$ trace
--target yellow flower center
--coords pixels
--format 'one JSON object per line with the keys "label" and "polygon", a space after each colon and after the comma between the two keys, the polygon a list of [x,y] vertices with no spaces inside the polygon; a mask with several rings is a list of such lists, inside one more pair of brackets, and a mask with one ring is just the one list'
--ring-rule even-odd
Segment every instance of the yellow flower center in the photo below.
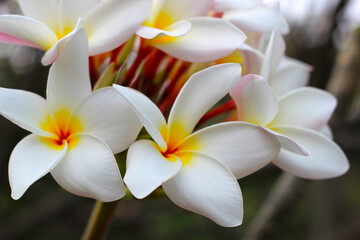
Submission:
{"label": "yellow flower center", "polygon": [[60,149],[64,147],[65,142],[69,143],[68,144],[68,149],[73,147],[78,143],[79,137],[73,135],[82,131],[83,129],[81,122],[76,117],[72,116],[69,122],[70,112],[65,110],[61,110],[52,116],[48,116],[47,118],[41,126],[41,129],[48,132],[53,133],[56,137],[50,138],[43,137],[45,138],[41,139],[49,146],[56,149]]}

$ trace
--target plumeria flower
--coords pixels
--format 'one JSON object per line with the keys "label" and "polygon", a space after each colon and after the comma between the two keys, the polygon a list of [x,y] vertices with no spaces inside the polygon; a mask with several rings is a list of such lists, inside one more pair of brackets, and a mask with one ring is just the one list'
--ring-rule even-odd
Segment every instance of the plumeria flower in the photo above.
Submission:
{"label": "plumeria flower", "polygon": [[338,145],[317,131],[326,125],[336,105],[336,99],[330,94],[322,90],[310,87],[304,87],[296,89],[278,98],[269,86],[261,76],[253,75],[248,75],[243,78],[241,83],[236,86],[230,93],[236,104],[238,116],[238,120],[248,122],[262,126],[281,143],[281,150],[278,156],[272,161],[275,165],[288,172],[296,176],[312,179],[321,179],[339,176],[345,173],[349,169],[349,164],[345,155]]}
{"label": "plumeria flower", "polygon": [[285,50],[285,43],[281,35],[278,31],[273,31],[270,38],[269,42],[265,51],[264,57],[260,70],[259,75],[263,76],[277,96],[281,96],[285,94],[294,89],[305,86],[308,82],[310,77],[310,72],[312,71],[312,67],[304,63],[294,59],[284,56]]}
{"label": "plumeria flower", "polygon": [[235,176],[230,171],[235,171],[239,175],[246,175],[267,164],[279,152],[279,145],[274,138],[261,128],[249,123],[234,122],[220,123],[204,128],[193,133],[194,128],[201,117],[216,103],[221,99],[239,82],[241,74],[241,68],[239,64],[223,64],[208,68],[193,75],[186,83],[180,92],[171,110],[167,124],[158,107],[144,95],[134,90],[114,84],[115,89],[125,98],[129,101],[139,118],[154,141],[148,140],[140,140],[130,146],[127,158],[127,168],[124,181],[133,195],[138,198],[144,198],[154,190],[161,185],[166,193],[173,202],[183,208],[210,218],[220,225],[228,227],[241,225],[243,213],[241,192]]}
{"label": "plumeria flower", "polygon": [[10,157],[9,168],[9,177],[13,198],[17,199],[21,197],[31,184],[50,172],[56,181],[65,189],[77,195],[94,198],[101,201],[114,201],[124,196],[125,190],[117,164],[113,154],[125,150],[135,139],[141,128],[141,124],[125,100],[111,87],[101,89],[92,93],[89,76],[87,35],[85,29],[80,29],[67,43],[50,70],[47,88],[47,100],[33,93],[19,90],[0,88],[0,112],[3,116],[31,133],[17,144]]}
{"label": "plumeria flower", "polygon": [[18,0],[19,5],[25,16],[15,15],[0,15],[0,41],[15,44],[24,45],[41,49],[47,51],[41,61],[45,65],[49,65],[55,60],[59,52],[67,39],[76,33],[82,25],[86,29],[89,39],[89,56],[95,55],[109,51],[117,47],[126,41],[138,29],[149,13],[151,8],[152,0],[44,0]]}
{"label": "plumeria flower", "polygon": [[143,25],[136,33],[141,37],[146,39],[145,44],[153,46],[176,58],[187,61],[194,62],[205,62],[215,60],[225,56],[229,54],[242,44],[246,38],[245,34],[234,26],[225,20],[217,18],[205,17],[206,14],[210,9],[213,0],[199,0],[195,2],[192,0],[154,0],[152,11]]}

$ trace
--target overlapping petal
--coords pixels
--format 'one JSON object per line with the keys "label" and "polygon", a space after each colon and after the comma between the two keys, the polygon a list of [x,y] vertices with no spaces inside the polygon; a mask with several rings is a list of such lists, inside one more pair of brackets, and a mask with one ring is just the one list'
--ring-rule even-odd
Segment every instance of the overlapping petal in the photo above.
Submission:
{"label": "overlapping petal", "polygon": [[51,172],[51,173],[54,178],[63,188],[72,193],[81,196],[93,198],[103,202],[108,202],[117,200],[125,195],[125,188],[122,181],[118,166],[111,150],[103,141],[89,134],[75,134],[70,139],[69,149],[66,155],[62,160]]}
{"label": "overlapping petal", "polygon": [[275,159],[273,163],[285,171],[299,177],[311,179],[322,179],[336,177],[345,173],[349,167],[348,161],[345,155],[338,145],[320,133],[307,128],[284,126],[280,126],[276,129],[281,133],[289,137],[295,141],[305,146],[310,151],[311,155],[309,156],[304,156],[292,153],[283,149]]}
{"label": "overlapping petal", "polygon": [[12,194],[11,194],[14,199],[19,199],[29,187],[31,185],[36,181],[48,173],[62,160],[66,153],[68,147],[66,141],[64,142],[62,146],[55,144],[50,139],[31,134],[20,141],[14,149],[10,157],[9,166],[9,178]]}
{"label": "overlapping petal", "polygon": [[260,75],[264,77],[266,81],[271,81],[271,79],[276,73],[280,62],[284,54],[285,50],[285,43],[281,35],[278,31],[273,31],[270,38],[265,54],[263,63]]}
{"label": "overlapping petal", "polygon": [[169,18],[168,22],[169,21],[173,23],[182,20],[187,19],[192,17],[205,16],[209,10],[214,0],[199,0],[195,1],[191,0],[155,0],[154,3],[153,8],[156,14],[158,19],[154,20],[157,21],[165,20],[162,18]]}
{"label": "overlapping petal", "polygon": [[67,43],[62,50],[56,61],[50,70],[49,75],[47,89],[47,98],[50,109],[52,113],[56,113],[57,111],[65,109],[71,112],[83,99],[91,93],[91,89],[89,72],[87,36],[84,29],[80,29],[78,33],[73,36]]}
{"label": "overlapping petal", "polygon": [[29,92],[21,90],[12,89],[0,88],[0,111],[1,115],[5,117],[17,125],[29,131],[38,135],[43,136],[52,137],[54,134],[47,132],[42,129],[42,124],[46,122],[49,113],[47,107],[46,100],[36,94]]}
{"label": "overlapping petal", "polygon": [[163,188],[170,199],[179,206],[185,209],[207,217],[222,226],[231,227],[237,226],[242,223],[243,213],[243,202],[240,188],[233,174],[219,162],[201,154],[188,152],[180,155],[179,158],[191,158],[189,163],[181,169],[181,171],[174,177],[163,184]]}
{"label": "overlapping petal", "polygon": [[147,42],[151,44],[164,41],[164,37],[166,38],[165,36],[173,37],[177,37],[185,35],[190,29],[191,27],[191,23],[186,20],[182,20],[184,21],[179,21],[169,26],[164,29],[160,29],[152,27],[146,26],[141,26],[141,28],[135,33],[139,36],[146,39],[152,39],[154,40]]}
{"label": "overlapping petal", "polygon": [[158,146],[153,141],[145,140],[141,140],[134,143],[129,149],[127,157],[127,170],[123,180],[133,195],[138,198],[143,198],[148,195],[163,183],[171,178],[180,171],[182,164],[181,160],[175,155],[168,156],[165,158],[159,150]]}
{"label": "overlapping petal", "polygon": [[280,143],[270,134],[269,134],[260,127],[249,123],[241,122],[229,122],[227,123],[221,123],[199,130],[191,135],[178,147],[179,151],[196,151],[215,159],[223,164],[238,178],[244,177],[270,163],[280,151]]}
{"label": "overlapping petal", "polygon": [[137,116],[148,132],[161,149],[162,150],[167,150],[167,145],[164,139],[168,132],[166,122],[161,112],[157,106],[149,99],[143,94],[130,88],[123,87],[119,85],[114,84],[113,87],[129,102]]}
{"label": "overlapping petal", "polygon": [[79,18],[76,26],[73,30],[59,40],[54,44],[52,45],[50,49],[46,51],[41,60],[41,63],[45,66],[52,64],[56,59],[58,56],[58,55],[62,49],[69,39],[73,36],[81,29],[82,25],[82,20],[83,19]]}
{"label": "overlapping petal", "polygon": [[279,133],[275,131],[273,131],[278,129],[275,127],[277,126],[273,127],[274,130],[268,128],[264,127],[262,128],[271,134],[278,140],[281,145],[281,149],[282,148],[293,153],[300,154],[306,156],[310,156],[311,154],[307,148],[306,150],[306,148],[289,137]]}
{"label": "overlapping petal", "polygon": [[48,27],[41,22],[31,18],[23,16],[13,15],[0,15],[0,42],[16,44],[28,46],[42,49],[47,50],[54,44],[55,44],[58,39],[55,33]]}
{"label": "overlapping petal", "polygon": [[117,92],[114,88],[110,87],[106,88],[103,88],[96,91],[83,100],[83,101],[74,111],[70,120],[69,125],[71,126],[73,122],[71,122],[81,120],[82,131],[94,135],[104,141],[110,148],[114,154],[124,151],[127,148],[134,142],[142,126],[136,115],[126,100],[120,95]]}
{"label": "overlapping petal", "polygon": [[55,32],[59,32],[60,31],[59,18],[59,7],[60,1],[56,0],[45,0],[47,1],[39,0],[17,0],[21,9],[25,16],[27,16],[37,20],[45,24],[49,27]]}
{"label": "overlapping petal", "polygon": [[278,113],[275,118],[270,125],[293,125],[305,127],[310,128],[315,130],[319,130],[326,125],[332,114],[336,106],[336,100],[334,96],[327,92],[322,90],[310,87],[304,87],[292,91],[280,98],[279,103],[279,109]]}
{"label": "overlapping petal", "polygon": [[312,71],[312,67],[302,62],[284,56],[281,60],[276,72],[273,77],[267,80],[269,84],[277,96],[281,96],[294,89],[305,86],[308,82],[310,77],[310,72]]}
{"label": "overlapping petal", "polygon": [[[238,64],[221,64],[206,69],[191,76],[179,93],[172,108],[169,116],[168,125],[170,129],[170,134],[177,134],[176,138],[187,137],[193,130],[193,129],[199,120],[211,107],[225,96],[241,79],[241,66]],[[181,131],[177,130],[181,127]],[[178,135],[182,133],[182,137]]]}
{"label": "overlapping petal", "polygon": [[258,125],[265,126],[271,122],[277,114],[278,110],[278,102],[277,98],[274,94],[271,89],[265,81],[263,77],[256,75],[246,75],[241,81],[230,93],[235,102],[237,108],[238,120],[250,122]]}
{"label": "overlapping petal", "polygon": [[89,38],[89,54],[94,55],[109,51],[119,46],[131,37],[141,25],[151,10],[152,0],[106,0],[103,1],[89,12],[84,19],[84,28],[87,30]]}
{"label": "overlapping petal", "polygon": [[223,18],[229,21],[235,25],[240,28],[256,32],[265,33],[270,33],[275,29],[283,34],[287,34],[289,31],[289,27],[286,21],[282,15],[278,11],[265,7],[255,7],[253,8],[244,10],[238,9],[226,11],[223,16]]}
{"label": "overlapping petal", "polygon": [[228,22],[222,19],[206,17],[198,17],[196,18],[187,19],[191,24],[191,29],[183,36],[170,38],[168,37],[161,42],[155,43],[154,46],[170,55],[185,61],[196,62],[205,62],[215,60],[227,56],[241,45],[245,41],[246,37],[244,33]]}

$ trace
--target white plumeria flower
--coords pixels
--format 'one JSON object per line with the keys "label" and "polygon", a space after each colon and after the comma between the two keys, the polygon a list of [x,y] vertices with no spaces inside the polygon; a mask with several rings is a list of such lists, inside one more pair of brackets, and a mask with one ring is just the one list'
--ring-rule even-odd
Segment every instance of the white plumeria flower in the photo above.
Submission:
{"label": "white plumeria flower", "polygon": [[336,105],[336,99],[330,94],[322,90],[310,87],[304,87],[296,89],[282,96],[278,99],[264,79],[260,76],[254,75],[248,75],[242,78],[242,82],[235,87],[230,93],[236,104],[238,115],[238,120],[253,123],[262,126],[280,142],[282,148],[278,156],[274,158],[273,163],[282,169],[296,176],[312,179],[321,179],[334,177],[342,175],[348,170],[349,166],[348,160],[338,145],[317,131],[326,125]]}
{"label": "white plumeria flower", "polygon": [[259,75],[263,76],[277,96],[281,96],[285,94],[294,89],[305,86],[308,82],[310,77],[310,72],[312,71],[312,67],[306,64],[294,59],[289,58],[284,56],[285,50],[285,43],[281,35],[278,31],[273,31],[266,49],[264,57]]}
{"label": "white plumeria flower", "polygon": [[152,0],[44,0],[18,0],[19,5],[25,16],[13,15],[0,15],[0,41],[15,44],[19,44],[39,48],[47,51],[42,59],[42,64],[47,65],[51,64],[56,58],[63,45],[65,40],[75,34],[82,25],[87,31],[89,38],[89,56],[95,55],[109,51],[119,46],[123,43],[135,33],[147,16],[151,9]]}
{"label": "white plumeria flower", "polygon": [[148,40],[144,43],[153,46],[165,52],[170,55],[182,60],[193,62],[205,62],[215,60],[225,56],[229,54],[242,44],[246,38],[245,34],[227,21],[218,18],[204,17],[209,10],[213,0],[198,0],[194,2],[193,0],[154,0],[152,11],[143,25],[137,32],[137,35]]}
{"label": "white plumeria flower", "polygon": [[240,175],[246,175],[260,168],[270,162],[278,153],[280,146],[273,137],[258,127],[250,123],[230,122],[216,124],[192,133],[195,126],[204,113],[227,94],[240,80],[241,68],[239,64],[223,64],[214,66],[194,74],[187,82],[181,90],[171,110],[167,124],[158,107],[142,94],[131,89],[115,85],[116,90],[129,101],[139,118],[154,141],[146,140],[136,141],[129,149],[127,159],[127,168],[124,181],[133,195],[138,198],[144,198],[154,190],[161,185],[166,193],[173,202],[184,209],[206,216],[220,225],[228,227],[236,226],[241,224],[243,215],[242,198],[241,192],[235,176],[230,171],[236,172]]}
{"label": "white plumeria flower", "polygon": [[0,88],[0,112],[3,116],[32,133],[19,142],[11,154],[9,165],[9,177],[13,198],[17,199],[21,197],[31,184],[50,172],[56,181],[65,189],[77,195],[94,198],[100,201],[114,201],[124,196],[125,190],[117,164],[113,154],[125,150],[130,144],[134,142],[141,128],[141,124],[129,105],[112,87],[104,88],[92,93],[89,76],[87,35],[84,29],[80,29],[65,45],[57,60],[50,69],[47,88],[47,100],[35,94],[26,91]]}

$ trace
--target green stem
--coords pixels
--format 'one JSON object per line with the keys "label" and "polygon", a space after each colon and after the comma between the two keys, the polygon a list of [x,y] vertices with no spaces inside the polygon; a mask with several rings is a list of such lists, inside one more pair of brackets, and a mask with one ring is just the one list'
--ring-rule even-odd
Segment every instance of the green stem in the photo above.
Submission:
{"label": "green stem", "polygon": [[99,201],[97,201],[94,207],[86,228],[84,233],[82,237],[82,240],[97,240],[104,239],[107,232],[111,224],[111,221],[114,213],[118,205],[119,201],[118,199],[117,201],[104,203]]}

